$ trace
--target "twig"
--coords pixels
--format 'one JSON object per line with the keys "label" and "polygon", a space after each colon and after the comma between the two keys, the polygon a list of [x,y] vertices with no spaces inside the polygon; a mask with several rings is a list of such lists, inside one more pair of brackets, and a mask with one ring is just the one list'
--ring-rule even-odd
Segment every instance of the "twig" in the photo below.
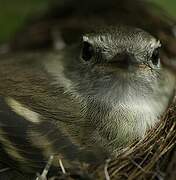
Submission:
{"label": "twig", "polygon": [[63,174],[66,174],[66,171],[63,164],[61,159],[59,157],[59,164],[61,168]]}
{"label": "twig", "polygon": [[0,173],[10,170],[11,169],[7,167],[7,168],[0,169]]}
{"label": "twig", "polygon": [[45,180],[48,178],[46,177],[51,166],[53,161],[54,156],[52,155],[51,155],[42,173],[42,174],[37,177],[36,180]]}
{"label": "twig", "polygon": [[106,180],[110,180],[110,177],[108,171],[108,164],[109,166],[110,159],[107,159],[104,167],[104,171]]}

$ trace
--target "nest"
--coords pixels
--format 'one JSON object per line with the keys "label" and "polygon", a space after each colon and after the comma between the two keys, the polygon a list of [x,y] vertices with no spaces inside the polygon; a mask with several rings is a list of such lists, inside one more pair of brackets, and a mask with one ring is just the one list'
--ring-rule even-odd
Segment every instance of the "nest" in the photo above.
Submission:
{"label": "nest", "polygon": [[142,141],[135,143],[126,149],[115,159],[109,162],[103,167],[99,167],[95,173],[98,177],[98,179],[103,179],[102,174],[102,170],[99,169],[104,169],[104,172],[106,179],[114,179],[118,180],[127,179],[131,180],[142,179],[140,180],[149,179],[159,179],[163,178],[170,179],[175,178],[172,171],[174,167],[174,150],[176,147],[176,100],[175,97],[172,104],[167,111],[156,128],[151,130]]}

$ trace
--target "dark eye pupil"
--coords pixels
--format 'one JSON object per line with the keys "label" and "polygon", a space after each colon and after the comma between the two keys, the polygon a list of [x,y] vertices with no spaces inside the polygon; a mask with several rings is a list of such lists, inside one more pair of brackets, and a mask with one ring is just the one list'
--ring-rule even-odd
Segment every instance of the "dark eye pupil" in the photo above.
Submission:
{"label": "dark eye pupil", "polygon": [[160,52],[158,47],[157,49],[155,49],[152,55],[152,62],[154,65],[158,65],[159,61]]}
{"label": "dark eye pupil", "polygon": [[83,42],[82,54],[82,58],[86,61],[89,61],[92,57],[94,53],[93,47],[90,43],[86,42]]}

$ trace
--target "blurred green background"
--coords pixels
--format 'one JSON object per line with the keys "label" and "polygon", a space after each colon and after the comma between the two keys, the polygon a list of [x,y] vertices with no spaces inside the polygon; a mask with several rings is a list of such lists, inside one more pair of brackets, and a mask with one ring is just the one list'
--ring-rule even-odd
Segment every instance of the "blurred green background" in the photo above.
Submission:
{"label": "blurred green background", "polygon": [[[26,19],[28,17],[32,14],[38,13],[38,14],[43,12],[47,9],[49,1],[50,0],[0,0],[0,43],[1,43],[8,40],[13,34],[16,31],[22,26]],[[160,5],[169,12],[169,14],[176,17],[176,0],[153,0],[153,2],[155,2]]]}

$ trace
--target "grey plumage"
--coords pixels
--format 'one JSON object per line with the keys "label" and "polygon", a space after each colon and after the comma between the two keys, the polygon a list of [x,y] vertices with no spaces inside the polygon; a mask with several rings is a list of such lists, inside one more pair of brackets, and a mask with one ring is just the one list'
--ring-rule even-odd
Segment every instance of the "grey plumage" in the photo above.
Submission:
{"label": "grey plumage", "polygon": [[[0,94],[11,109],[28,122],[24,139],[31,145],[40,149],[46,159],[52,154],[59,154],[60,156],[73,161],[89,162],[90,163],[103,160],[112,154],[116,154],[118,150],[125,147],[134,141],[142,138],[150,128],[154,127],[159,121],[160,117],[166,109],[173,94],[175,85],[175,76],[173,72],[162,66],[159,59],[158,48],[161,46],[158,40],[143,30],[125,26],[117,26],[103,29],[84,35],[81,43],[68,47],[61,51],[40,53],[22,54],[2,55],[0,63]],[[7,153],[13,160],[19,160],[28,155],[25,153],[20,157],[12,153],[7,151]],[[1,138],[2,147],[6,150],[12,147],[8,140],[5,148]],[[14,143],[15,152],[19,152],[17,138]],[[2,132],[6,131],[3,127],[12,126],[2,121]],[[15,130],[18,133],[18,122]],[[30,159],[33,164],[36,160]],[[26,165],[24,161],[20,161]],[[34,117],[31,121],[31,116]]]}

